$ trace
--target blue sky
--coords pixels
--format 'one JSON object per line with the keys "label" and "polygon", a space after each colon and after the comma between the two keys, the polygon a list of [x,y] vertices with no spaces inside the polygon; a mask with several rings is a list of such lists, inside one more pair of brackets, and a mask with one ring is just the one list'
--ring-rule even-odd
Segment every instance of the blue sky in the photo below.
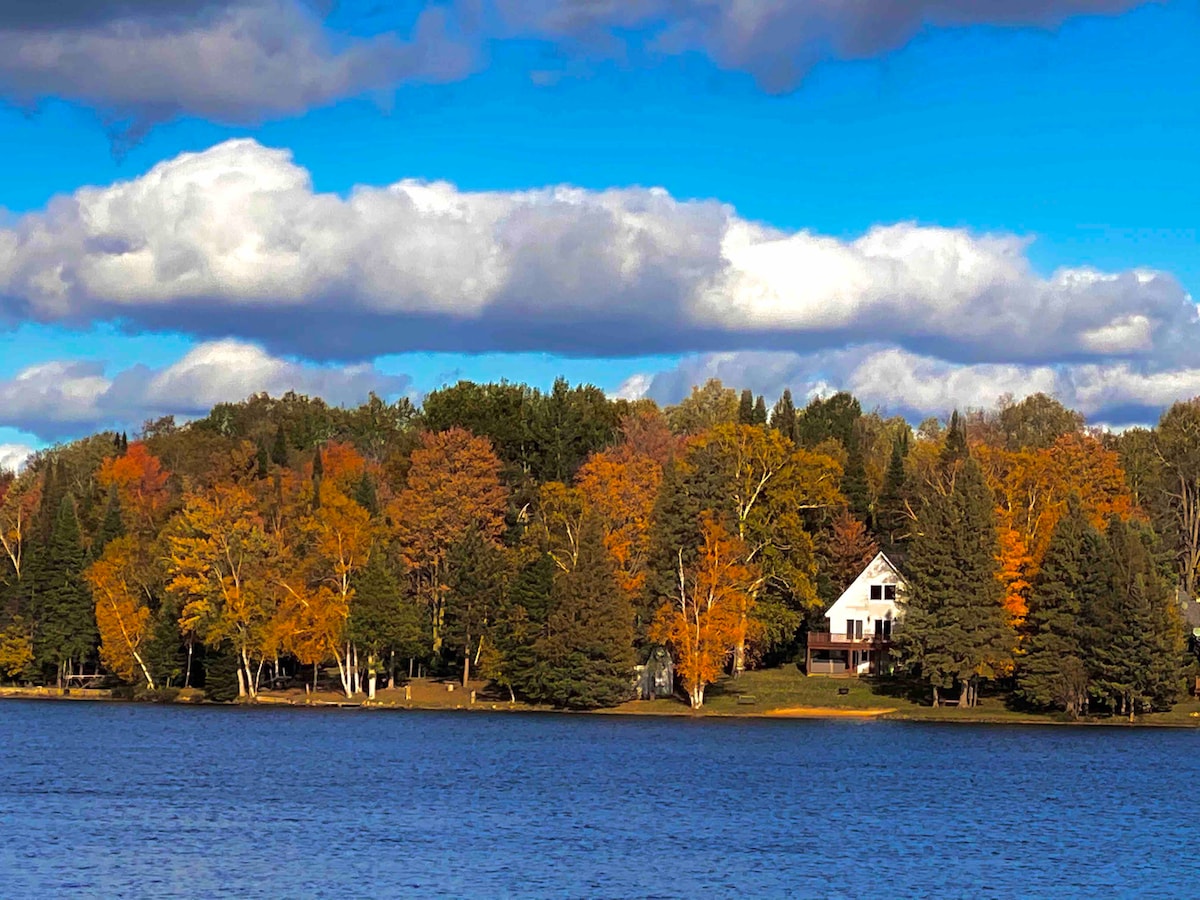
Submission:
{"label": "blue sky", "polygon": [[[457,377],[549,382],[558,374],[670,403],[691,383],[713,374],[769,394],[855,388],[866,402],[916,418],[1031,390],[1051,389],[1099,422],[1151,421],[1170,400],[1200,392],[1200,361],[1193,358],[1200,180],[1194,168],[1200,125],[1200,12],[1193,2],[1030,2],[1021,27],[957,0],[901,1],[922,24],[881,35],[859,22],[812,22],[812,0],[784,1],[780,19],[736,46],[728,34],[745,23],[705,19],[707,4],[687,22],[689,4],[642,3],[648,14],[563,26],[552,0],[527,5],[549,13],[533,22],[487,3],[483,20],[455,20],[437,40],[412,34],[413,20],[438,8],[413,2],[388,17],[347,2],[326,19],[287,0],[219,0],[212,9],[164,23],[117,3],[109,21],[0,21],[0,50],[46,40],[86,47],[133,24],[148,34],[217,28],[221,16],[253,15],[258,29],[299,15],[328,52],[295,51],[315,87],[296,93],[264,73],[262,86],[145,68],[154,96],[119,81],[1,66],[0,191],[0,444],[38,445],[111,425],[133,429],[149,414],[195,415],[213,397],[296,386],[352,403],[370,387],[417,394]],[[382,39],[430,45],[417,63],[405,56],[389,80],[348,77],[330,63]],[[268,260],[229,270],[237,251],[220,239],[244,227],[300,250],[288,262],[315,270],[301,285]],[[386,187],[406,179],[449,182],[454,215],[472,222],[469,236],[444,222],[445,208],[391,209]],[[227,203],[196,211],[179,198],[226,167],[244,181]],[[90,269],[60,293],[44,285],[84,258]],[[746,232],[753,256],[733,257],[729,241]],[[582,189],[578,196],[523,194],[562,184]],[[313,230],[344,214],[350,242],[334,224],[316,242]],[[212,277],[175,280],[178,266],[195,266]],[[191,64],[220,70],[223,61],[206,50]],[[228,214],[268,206],[248,224]],[[324,193],[338,194],[338,213],[324,212]],[[134,272],[127,250],[150,247]],[[655,44],[687,25],[689,40]],[[799,59],[803,77],[778,80]],[[201,161],[164,170],[189,152]],[[639,187],[666,190],[660,203]]]}

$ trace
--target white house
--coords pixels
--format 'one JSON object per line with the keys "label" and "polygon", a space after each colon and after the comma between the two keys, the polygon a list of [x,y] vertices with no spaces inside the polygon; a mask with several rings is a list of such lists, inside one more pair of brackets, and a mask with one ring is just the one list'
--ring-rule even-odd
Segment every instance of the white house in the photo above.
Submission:
{"label": "white house", "polygon": [[827,633],[809,632],[806,654],[806,673],[849,675],[878,674],[884,671],[891,642],[893,625],[901,615],[897,602],[897,595],[904,587],[904,579],[895,566],[883,552],[879,552],[827,612],[828,629]]}

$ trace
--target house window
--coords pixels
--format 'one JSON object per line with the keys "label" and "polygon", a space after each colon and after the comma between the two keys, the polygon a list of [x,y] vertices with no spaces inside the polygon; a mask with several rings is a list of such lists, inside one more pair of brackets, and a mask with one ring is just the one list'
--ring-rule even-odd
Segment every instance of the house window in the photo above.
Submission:
{"label": "house window", "polygon": [[895,585],[885,585],[883,591],[884,600],[895,601],[897,592]]}
{"label": "house window", "polygon": [[870,586],[870,600],[877,601],[883,599],[883,586],[875,584]]}
{"label": "house window", "polygon": [[864,631],[863,628],[863,620],[857,620],[847,619],[846,635],[848,639],[862,639]]}
{"label": "house window", "polygon": [[889,639],[891,637],[892,623],[891,619],[877,619],[875,622],[875,638]]}

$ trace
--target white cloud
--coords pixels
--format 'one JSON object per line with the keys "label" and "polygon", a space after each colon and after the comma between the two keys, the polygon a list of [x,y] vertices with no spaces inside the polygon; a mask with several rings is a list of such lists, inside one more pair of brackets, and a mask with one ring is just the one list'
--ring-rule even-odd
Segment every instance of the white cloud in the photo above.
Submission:
{"label": "white cloud", "polygon": [[443,8],[431,7],[420,14],[408,41],[391,34],[364,39],[333,35],[304,0],[156,0],[152,2],[99,2],[91,10],[75,2],[41,2],[38,11],[26,0],[11,10],[0,10],[0,92],[9,99],[28,104],[50,96],[96,105],[112,118],[127,119],[134,132],[152,123],[182,115],[194,115],[232,123],[254,123],[265,117],[300,113],[310,108],[370,91],[390,89],[407,80],[446,80],[462,78],[473,66],[472,51],[450,36]]}
{"label": "white cloud", "polygon": [[108,377],[102,363],[86,361],[56,361],[29,367],[0,384],[0,425],[19,428],[47,441],[109,427],[131,428],[147,419],[169,414],[185,418],[203,415],[216,403],[241,400],[259,391],[279,395],[290,390],[321,397],[331,404],[354,404],[364,401],[371,390],[382,396],[393,396],[406,391],[411,381],[405,376],[387,375],[368,364],[336,368],[306,365],[273,357],[258,347],[230,340],[200,344],[171,366],[155,371],[139,364]]}
{"label": "white cloud", "polygon": [[769,90],[789,89],[816,63],[825,59],[852,59],[874,56],[903,46],[924,27],[959,27],[977,25],[1055,27],[1070,17],[1092,14],[1117,14],[1145,4],[1149,0],[588,0],[496,0],[511,27],[518,31],[549,36],[597,51],[618,52],[645,40],[636,30],[650,27],[656,35],[648,41],[650,49],[668,53],[702,50],[722,67],[750,72]]}
{"label": "white cloud", "polygon": [[876,408],[916,421],[931,415],[943,416],[956,408],[991,408],[1003,393],[1018,399],[1039,392],[1058,397],[1064,404],[1083,413],[1090,421],[1119,425],[1152,423],[1170,403],[1200,395],[1200,366],[1153,370],[1127,363],[1031,365],[1009,364],[958,364],[889,347],[874,346],[807,354],[745,352],[692,356],[667,371],[635,374],[624,383],[622,396],[632,399],[646,395],[664,403],[677,403],[691,387],[713,377],[739,388],[748,388],[773,400],[788,387],[798,402],[838,390],[851,391],[867,409]]}
{"label": "white cloud", "polygon": [[32,447],[22,444],[5,443],[0,445],[0,471],[19,471],[27,459],[35,451]]}
{"label": "white cloud", "polygon": [[209,336],[235,335],[263,342],[273,352],[320,358],[362,359],[403,350],[531,350],[594,356],[737,349],[813,350],[852,343],[885,342],[959,361],[1046,361],[1119,357],[1195,358],[1198,332],[1195,305],[1176,280],[1166,273],[1063,268],[1044,278],[1033,270],[1025,254],[1028,238],[902,223],[876,227],[854,240],[773,229],[744,219],[717,201],[679,201],[660,189],[633,188],[592,191],[562,186],[522,192],[462,192],[450,184],[405,180],[384,188],[358,187],[345,197],[314,193],[308,173],[282,151],[242,139],[163,162],[141,177],[104,187],[83,188],[0,230],[0,310],[17,319],[84,324],[102,320]]}

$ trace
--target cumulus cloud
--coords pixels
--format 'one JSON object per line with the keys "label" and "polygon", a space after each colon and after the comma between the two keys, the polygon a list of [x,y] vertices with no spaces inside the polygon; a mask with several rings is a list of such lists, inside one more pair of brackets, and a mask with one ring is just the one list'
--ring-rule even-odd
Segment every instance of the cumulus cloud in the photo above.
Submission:
{"label": "cumulus cloud", "polygon": [[369,364],[337,368],[306,365],[270,356],[257,346],[229,339],[199,345],[175,363],[158,371],[139,364],[108,376],[103,363],[88,361],[55,361],[28,367],[9,380],[0,381],[0,425],[15,427],[49,441],[110,427],[129,428],[151,418],[169,414],[187,418],[204,415],[216,403],[241,400],[259,391],[278,395],[290,390],[321,397],[331,404],[358,404],[372,391],[387,398],[406,392],[410,384],[409,377],[385,374]]}
{"label": "cumulus cloud", "polygon": [[[975,25],[1054,27],[1077,15],[1115,15],[1156,0],[586,0],[496,0],[508,26],[520,32],[544,35],[601,51],[625,50],[635,41],[653,51],[674,53],[697,50],[707,53],[720,67],[750,72],[770,91],[792,88],[813,65],[825,59],[854,59],[874,56],[901,47],[925,27],[959,27]],[[641,32],[650,29],[649,40]]]}
{"label": "cumulus cloud", "polygon": [[1144,424],[1156,421],[1164,408],[1176,401],[1200,395],[1200,367],[1158,368],[1127,362],[1029,365],[984,363],[957,364],[891,347],[868,346],[808,354],[753,352],[696,355],[686,358],[673,368],[655,373],[638,373],[628,378],[616,394],[631,399],[648,396],[664,404],[679,402],[693,386],[712,378],[761,393],[773,401],[788,387],[798,403],[844,389],[854,394],[867,409],[876,408],[917,421],[929,416],[945,416],[953,409],[990,408],[1006,393],[1018,400],[1035,393],[1046,393],[1084,414],[1089,421],[1114,425]]}
{"label": "cumulus cloud", "polygon": [[27,459],[34,451],[32,447],[22,444],[6,443],[0,445],[0,471],[19,471]]}
{"label": "cumulus cloud", "polygon": [[742,219],[730,207],[714,201],[680,201],[660,189],[633,188],[591,191],[562,186],[522,192],[462,192],[450,184],[404,180],[387,187],[358,187],[345,196],[314,193],[308,173],[285,152],[242,139],[163,162],[141,177],[64,196],[0,229],[0,318],[86,325],[100,320],[215,337],[232,334],[262,342],[274,352],[324,359],[360,359],[406,350],[529,350],[588,356],[752,349],[810,351],[852,343],[891,342],[909,350],[966,362],[1191,357],[1199,345],[1195,303],[1170,274],[1141,269],[1116,273],[1065,267],[1044,278],[1027,261],[1027,238],[902,223],[876,227],[854,240],[843,240],[806,231],[786,232]]}
{"label": "cumulus cloud", "polygon": [[472,51],[453,36],[445,9],[434,5],[422,11],[407,39],[391,34],[356,39],[331,33],[313,8],[299,0],[103,0],[97,3],[20,0],[0,6],[0,94],[17,103],[33,103],[52,96],[93,105],[135,133],[156,122],[189,114],[229,123],[252,123],[271,116],[294,114],[347,97],[392,88],[407,80],[443,81],[461,78],[473,66]]}

